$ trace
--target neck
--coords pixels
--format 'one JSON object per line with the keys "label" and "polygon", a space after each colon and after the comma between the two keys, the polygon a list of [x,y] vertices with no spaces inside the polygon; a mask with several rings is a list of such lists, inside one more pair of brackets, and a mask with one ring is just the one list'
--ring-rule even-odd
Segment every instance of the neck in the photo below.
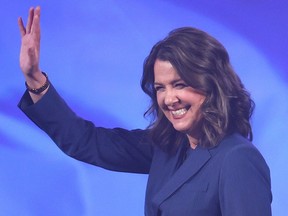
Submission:
{"label": "neck", "polygon": [[195,138],[188,135],[187,135],[189,142],[191,148],[194,149],[197,147],[198,143],[198,139]]}

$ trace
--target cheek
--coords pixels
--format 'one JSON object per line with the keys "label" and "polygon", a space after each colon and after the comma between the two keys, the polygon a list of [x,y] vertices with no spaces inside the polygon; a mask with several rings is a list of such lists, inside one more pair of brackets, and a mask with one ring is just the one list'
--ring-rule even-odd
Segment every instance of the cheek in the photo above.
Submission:
{"label": "cheek", "polygon": [[157,103],[160,108],[161,109],[162,109],[163,103],[163,98],[161,94],[162,93],[157,93],[156,96]]}
{"label": "cheek", "polygon": [[197,95],[192,95],[191,98],[194,98],[194,102],[195,108],[196,106],[198,110],[202,105],[205,100],[206,97],[204,95],[196,94]]}
{"label": "cheek", "polygon": [[205,101],[205,97],[204,96],[202,97],[201,98],[197,104],[199,105],[197,105],[196,114],[197,118],[200,119],[202,118],[202,112],[201,108],[204,101]]}

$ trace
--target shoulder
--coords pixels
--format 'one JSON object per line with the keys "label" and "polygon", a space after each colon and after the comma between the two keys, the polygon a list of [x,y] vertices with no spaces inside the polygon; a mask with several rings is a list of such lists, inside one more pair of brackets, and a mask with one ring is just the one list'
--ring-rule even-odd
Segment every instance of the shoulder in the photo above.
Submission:
{"label": "shoulder", "polygon": [[223,139],[219,144],[219,145],[214,148],[210,149],[211,154],[213,155],[217,155],[217,154],[221,155],[222,159],[225,160],[238,160],[250,157],[252,157],[251,159],[255,157],[264,159],[263,157],[257,148],[248,140],[239,134],[235,133]]}
{"label": "shoulder", "polygon": [[216,147],[212,148],[209,150],[214,162],[218,164],[219,169],[220,181],[227,181],[227,179],[231,179],[229,181],[233,179],[238,183],[239,178],[243,178],[243,181],[255,179],[262,180],[266,181],[267,186],[271,184],[270,175],[270,170],[264,158],[260,152],[250,141],[238,134],[233,134],[222,140],[222,142]]}
{"label": "shoulder", "polygon": [[236,215],[233,213],[237,212],[241,215],[257,215],[253,213],[262,211],[261,215],[269,215],[272,198],[271,187],[270,170],[264,158],[255,146],[249,141],[243,137],[237,134],[234,134],[224,139],[215,150],[214,156],[221,158],[221,162],[219,176],[219,193],[221,206],[223,212],[227,212],[227,215]]}
{"label": "shoulder", "polygon": [[266,182],[267,186],[270,185],[270,171],[268,166],[264,158],[260,152],[250,141],[238,134],[234,134],[224,139],[219,145],[218,148],[214,156],[218,155],[222,160],[221,165],[221,175],[222,180],[229,176],[230,180],[234,178],[235,181],[239,180],[243,177],[243,182],[246,178],[246,181],[258,179],[258,181],[262,181]]}

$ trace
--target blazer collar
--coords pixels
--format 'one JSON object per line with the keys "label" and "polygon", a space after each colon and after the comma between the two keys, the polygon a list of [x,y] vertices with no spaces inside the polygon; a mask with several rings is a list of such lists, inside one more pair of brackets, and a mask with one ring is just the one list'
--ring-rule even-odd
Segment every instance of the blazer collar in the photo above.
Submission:
{"label": "blazer collar", "polygon": [[187,157],[186,161],[184,162],[174,174],[171,178],[154,197],[152,201],[154,205],[158,206],[170,196],[180,187],[188,180],[194,175],[198,172],[197,171],[203,167],[211,157],[211,155],[208,149],[202,148],[198,146],[196,149],[192,157]]}

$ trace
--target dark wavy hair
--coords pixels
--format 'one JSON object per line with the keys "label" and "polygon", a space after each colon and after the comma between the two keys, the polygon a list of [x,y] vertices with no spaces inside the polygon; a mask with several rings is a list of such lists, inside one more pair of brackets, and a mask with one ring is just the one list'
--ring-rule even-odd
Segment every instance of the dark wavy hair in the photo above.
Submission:
{"label": "dark wavy hair", "polygon": [[151,99],[151,105],[144,114],[145,117],[152,116],[152,120],[148,128],[155,144],[166,150],[174,149],[184,139],[186,135],[174,129],[157,104],[156,92],[154,88],[154,66],[156,59],[170,62],[183,80],[187,84],[198,91],[204,94],[206,98],[200,109],[202,117],[199,126],[201,133],[198,145],[205,147],[211,147],[215,146],[222,140],[224,136],[237,132],[252,141],[253,136],[250,121],[255,105],[249,94],[245,89],[240,79],[231,66],[228,53],[222,44],[205,32],[195,28],[189,27],[183,27],[171,31],[168,36],[154,45],[150,53],[144,62],[141,86],[143,90]]}

